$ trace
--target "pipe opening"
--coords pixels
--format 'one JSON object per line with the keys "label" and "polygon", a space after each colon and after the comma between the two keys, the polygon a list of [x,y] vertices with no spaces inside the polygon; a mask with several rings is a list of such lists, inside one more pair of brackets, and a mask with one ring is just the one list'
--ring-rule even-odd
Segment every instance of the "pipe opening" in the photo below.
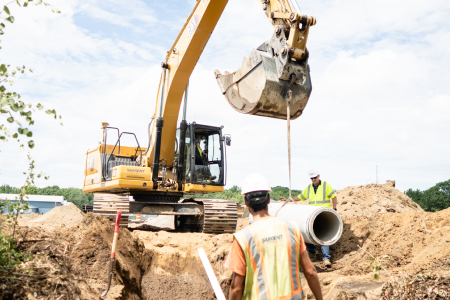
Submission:
{"label": "pipe opening", "polygon": [[325,211],[321,211],[315,218],[313,222],[313,232],[317,239],[324,242],[329,242],[335,238],[338,234],[340,230],[340,223],[338,218],[333,212]]}

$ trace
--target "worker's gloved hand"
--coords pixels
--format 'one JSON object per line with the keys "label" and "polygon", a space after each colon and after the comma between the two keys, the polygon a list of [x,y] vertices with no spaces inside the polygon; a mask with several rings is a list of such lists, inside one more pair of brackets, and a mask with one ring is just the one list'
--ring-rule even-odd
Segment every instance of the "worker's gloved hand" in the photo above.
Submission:
{"label": "worker's gloved hand", "polygon": [[281,197],[280,196],[279,201],[286,201],[287,199],[283,197]]}
{"label": "worker's gloved hand", "polygon": [[336,211],[337,211],[337,208],[332,208]]}

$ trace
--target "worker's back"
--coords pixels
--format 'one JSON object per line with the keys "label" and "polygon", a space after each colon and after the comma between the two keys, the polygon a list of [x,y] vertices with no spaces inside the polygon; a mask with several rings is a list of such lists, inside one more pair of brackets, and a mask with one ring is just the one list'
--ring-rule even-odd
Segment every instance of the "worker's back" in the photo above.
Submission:
{"label": "worker's back", "polygon": [[300,253],[305,251],[305,245],[299,229],[296,224],[283,221],[274,217],[265,217],[257,221],[235,234],[235,236],[244,253],[246,263],[245,286],[243,295],[243,299],[303,299],[299,268],[300,264]]}

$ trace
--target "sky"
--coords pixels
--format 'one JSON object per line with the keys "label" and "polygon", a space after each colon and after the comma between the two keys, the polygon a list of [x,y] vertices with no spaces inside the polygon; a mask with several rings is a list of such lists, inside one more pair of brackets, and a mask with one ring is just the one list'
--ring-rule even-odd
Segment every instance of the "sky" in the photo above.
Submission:
{"label": "sky", "polygon": [[[425,189],[450,178],[450,30],[450,2],[446,0],[417,1],[395,0],[366,1],[346,0],[298,1],[303,14],[316,16],[318,24],[310,29],[308,44],[313,91],[302,116],[291,122],[292,166],[292,189],[303,189],[311,182],[306,172],[313,167],[336,189],[395,179],[398,190]],[[10,4],[11,14],[15,16],[15,24],[7,24],[1,43],[0,58],[2,63],[32,68],[35,72],[26,74],[15,80],[13,90],[21,94],[26,103],[40,103],[62,115],[63,126],[43,112],[34,114],[36,120],[33,130],[36,147],[30,151],[36,163],[36,169],[50,176],[49,180],[36,180],[36,186],[83,187],[86,149],[97,146],[102,137],[101,121],[136,134],[141,144],[147,144],[147,125],[154,113],[161,63],[195,4],[194,0],[181,1],[57,0],[50,2],[62,12],[54,15],[49,7],[29,5],[26,9]],[[223,132],[231,135],[231,145],[227,150],[228,167],[227,188],[236,185],[240,186],[248,174],[258,172],[267,177],[272,186],[289,186],[286,121],[240,114],[233,110],[221,93],[214,76],[214,70],[235,72],[240,66],[244,57],[272,36],[273,29],[256,0],[230,0],[191,76],[187,115],[188,122],[224,127]],[[16,142],[0,143],[0,185],[21,186],[25,179],[23,172],[27,167],[26,157],[28,150],[21,150]],[[0,115],[0,124],[5,123],[5,117]],[[122,143],[134,145],[131,140]]]}

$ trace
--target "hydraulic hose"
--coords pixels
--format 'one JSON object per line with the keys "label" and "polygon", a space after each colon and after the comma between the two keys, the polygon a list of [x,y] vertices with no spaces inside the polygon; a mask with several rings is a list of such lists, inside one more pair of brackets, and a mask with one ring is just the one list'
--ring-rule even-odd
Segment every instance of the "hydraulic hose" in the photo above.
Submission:
{"label": "hydraulic hose", "polygon": [[143,155],[147,154],[150,148],[151,140],[151,126],[155,117],[156,116],[153,116],[148,126],[148,145],[146,151],[141,154]]}

